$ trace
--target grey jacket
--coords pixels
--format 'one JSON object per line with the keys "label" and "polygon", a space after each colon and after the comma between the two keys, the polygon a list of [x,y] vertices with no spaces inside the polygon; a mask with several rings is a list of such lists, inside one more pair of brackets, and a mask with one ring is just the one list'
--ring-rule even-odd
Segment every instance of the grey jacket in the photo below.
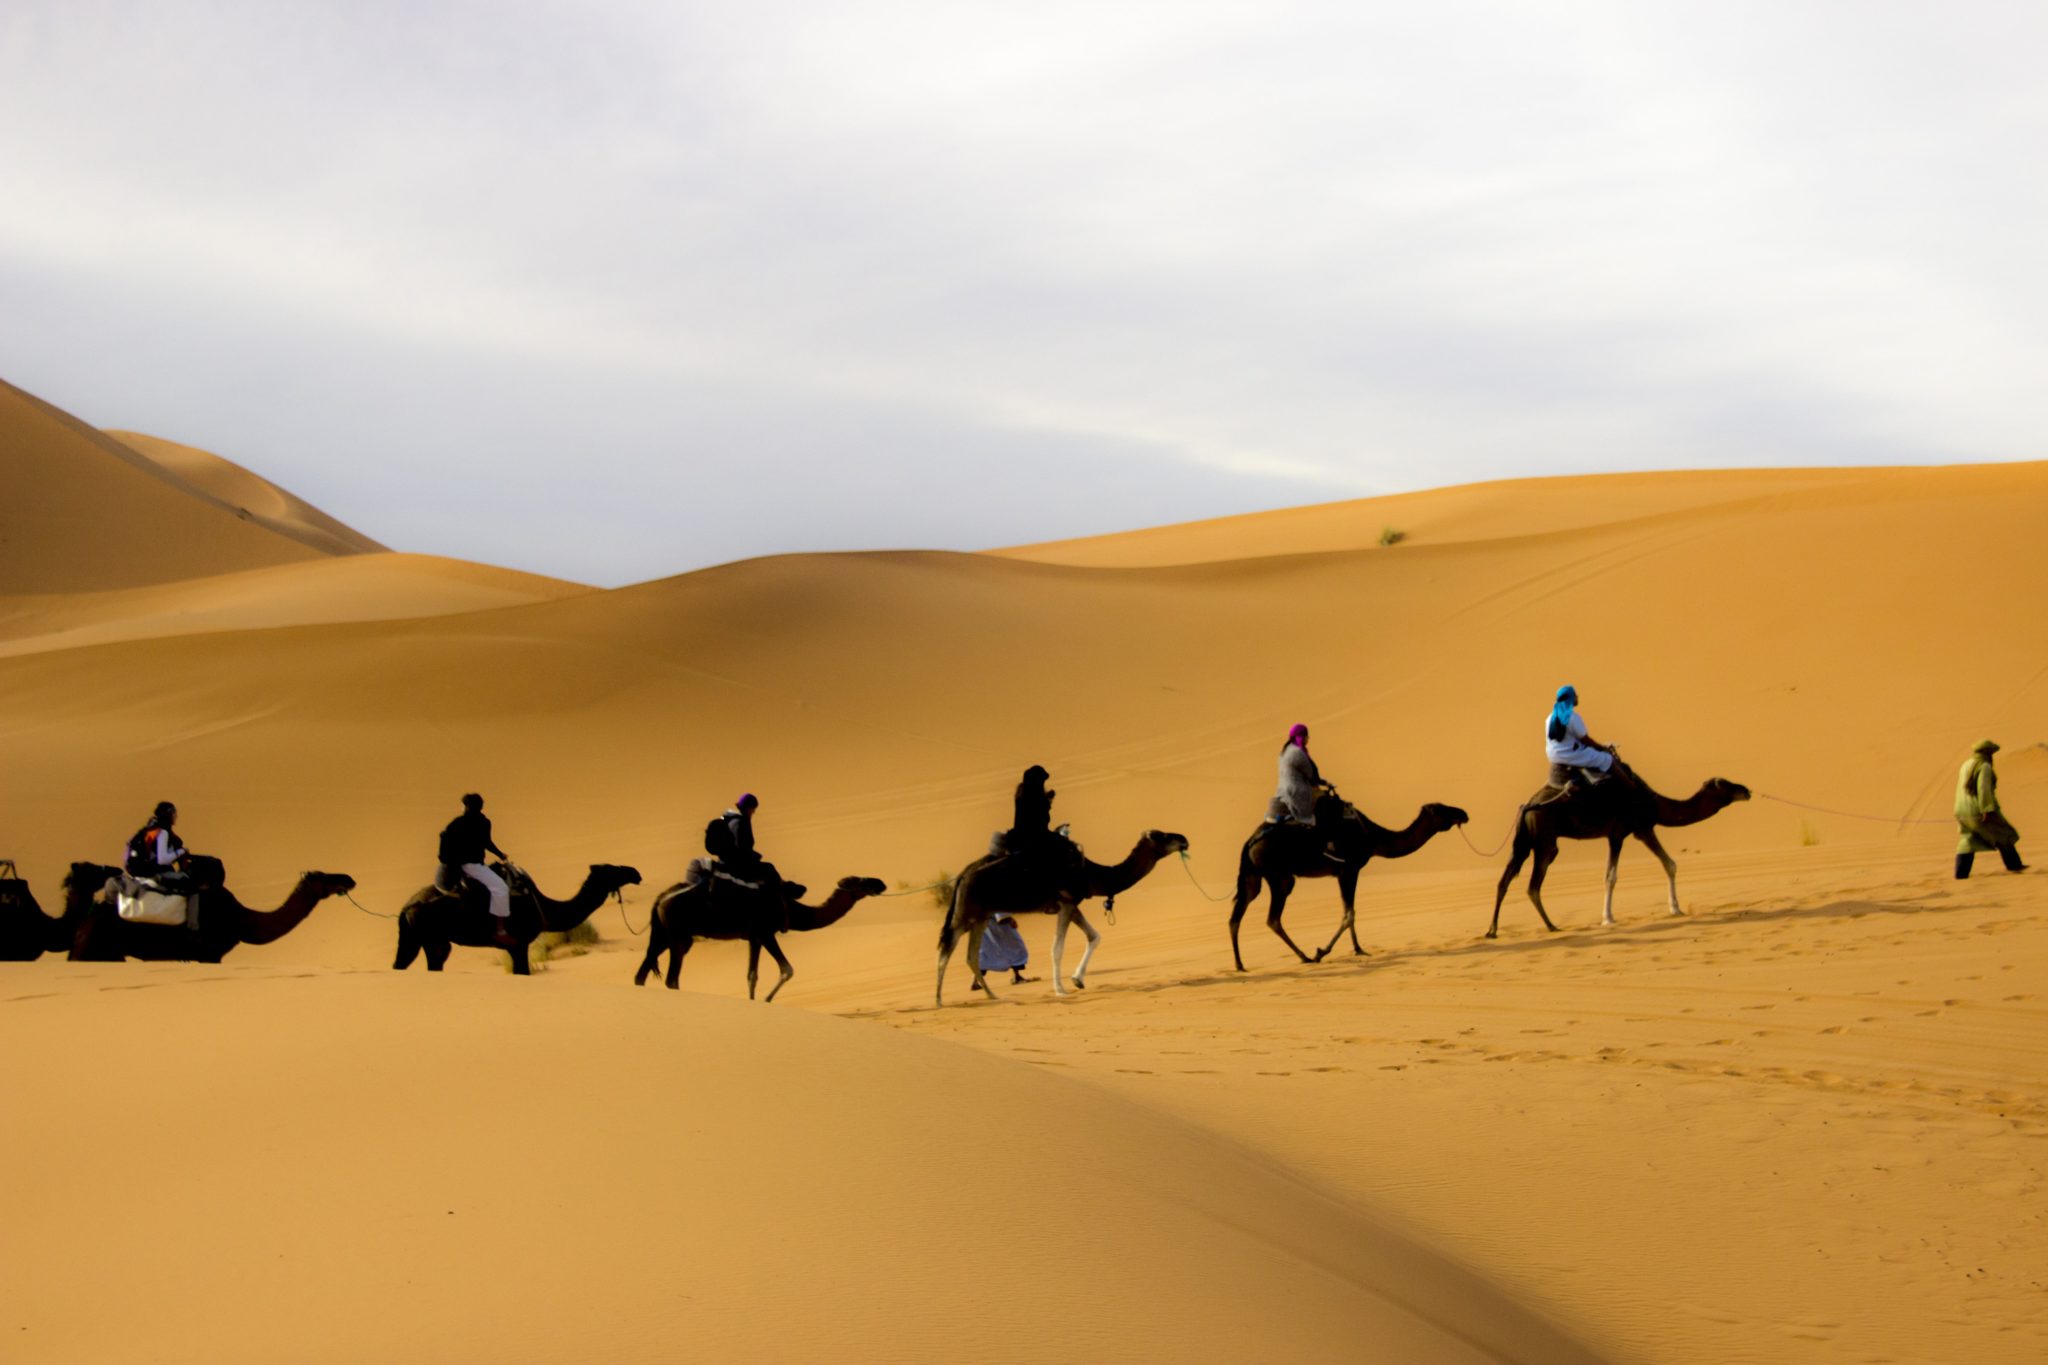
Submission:
{"label": "grey jacket", "polygon": [[1317,766],[1306,750],[1290,742],[1281,752],[1278,761],[1278,782],[1276,794],[1268,806],[1267,821],[1292,820],[1305,824],[1313,822],[1315,801],[1321,781]]}

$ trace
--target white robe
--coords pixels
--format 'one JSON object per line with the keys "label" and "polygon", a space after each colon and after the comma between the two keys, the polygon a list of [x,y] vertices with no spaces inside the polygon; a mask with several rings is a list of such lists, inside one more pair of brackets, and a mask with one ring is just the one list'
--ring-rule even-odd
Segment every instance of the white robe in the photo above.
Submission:
{"label": "white robe", "polygon": [[1549,734],[1551,715],[1545,715],[1545,746],[1547,756],[1552,763],[1604,772],[1610,769],[1614,760],[1612,755],[1585,743],[1588,731],[1583,720],[1575,709],[1566,728],[1567,734],[1562,739],[1550,739]]}

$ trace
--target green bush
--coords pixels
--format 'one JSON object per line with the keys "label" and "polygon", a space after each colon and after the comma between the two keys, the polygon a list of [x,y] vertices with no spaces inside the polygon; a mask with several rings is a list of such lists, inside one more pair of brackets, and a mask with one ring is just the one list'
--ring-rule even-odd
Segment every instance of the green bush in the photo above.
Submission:
{"label": "green bush", "polygon": [[[924,885],[936,908],[943,914],[950,909],[957,880],[956,875],[948,870],[942,869]],[[897,890],[906,892],[921,889],[919,884],[908,882],[898,882]]]}
{"label": "green bush", "polygon": [[1378,542],[1381,547],[1390,547],[1399,543],[1406,538],[1406,532],[1390,526],[1382,528]]}

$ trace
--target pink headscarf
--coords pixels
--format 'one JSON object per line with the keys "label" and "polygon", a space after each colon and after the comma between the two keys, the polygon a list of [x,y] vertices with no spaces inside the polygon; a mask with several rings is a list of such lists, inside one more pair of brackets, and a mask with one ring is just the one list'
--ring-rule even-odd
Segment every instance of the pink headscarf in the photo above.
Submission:
{"label": "pink headscarf", "polygon": [[1306,751],[1309,731],[1306,725],[1298,723],[1291,727],[1288,736],[1288,743],[1301,748]]}

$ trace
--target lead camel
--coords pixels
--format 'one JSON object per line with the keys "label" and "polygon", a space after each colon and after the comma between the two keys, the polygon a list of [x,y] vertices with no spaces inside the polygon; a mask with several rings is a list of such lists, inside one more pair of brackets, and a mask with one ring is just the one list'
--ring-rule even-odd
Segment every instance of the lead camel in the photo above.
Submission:
{"label": "lead camel", "polygon": [[1622,844],[1633,836],[1658,859],[1667,876],[1670,914],[1682,915],[1676,888],[1676,864],[1655,835],[1656,827],[1688,827],[1752,796],[1748,787],[1722,778],[1709,778],[1694,795],[1681,801],[1658,793],[1618,760],[1610,776],[1597,784],[1560,789],[1552,784],[1538,791],[1517,813],[1512,853],[1498,884],[1492,921],[1485,937],[1496,938],[1502,901],[1525,861],[1534,858],[1527,892],[1547,931],[1557,932],[1541,900],[1541,887],[1562,839],[1605,839],[1609,843],[1603,925],[1614,925],[1613,901]]}

